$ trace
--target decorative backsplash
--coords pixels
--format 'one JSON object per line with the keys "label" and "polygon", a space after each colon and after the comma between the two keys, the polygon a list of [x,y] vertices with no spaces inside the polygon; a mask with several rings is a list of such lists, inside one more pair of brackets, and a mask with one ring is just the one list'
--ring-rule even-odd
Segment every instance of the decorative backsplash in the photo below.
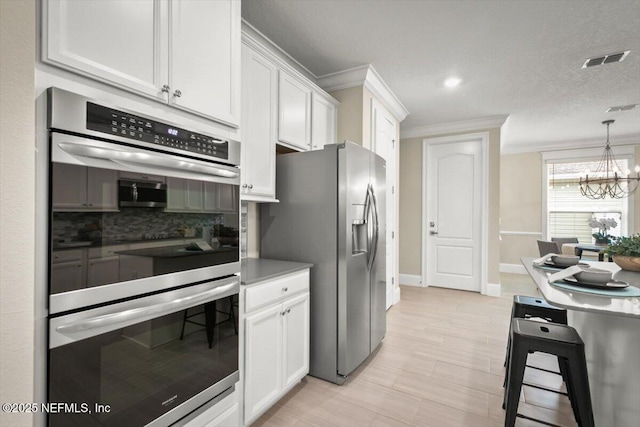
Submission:
{"label": "decorative backsplash", "polygon": [[[169,213],[155,209],[121,208],[120,212],[53,212],[52,237],[54,241],[100,240],[105,241],[131,241],[163,238],[202,237],[202,229],[211,228],[218,224],[229,226],[238,222],[228,217],[235,214],[189,213]],[[225,222],[225,217],[230,220]]]}

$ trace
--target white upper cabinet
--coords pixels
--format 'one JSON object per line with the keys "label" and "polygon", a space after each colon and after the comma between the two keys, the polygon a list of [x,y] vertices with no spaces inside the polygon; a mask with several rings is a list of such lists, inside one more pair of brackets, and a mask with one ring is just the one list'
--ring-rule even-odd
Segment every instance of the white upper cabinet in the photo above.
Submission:
{"label": "white upper cabinet", "polygon": [[275,200],[275,157],[277,114],[277,69],[275,65],[253,49],[243,44],[242,49],[243,58],[242,83],[243,102],[242,125],[243,138],[241,163],[242,167],[241,191],[243,200],[264,201]]}
{"label": "white upper cabinet", "polygon": [[238,126],[240,102],[240,1],[222,1],[182,0],[172,2],[170,11],[171,17],[169,102],[180,108],[216,119],[234,127]]}
{"label": "white upper cabinet", "polygon": [[88,168],[84,166],[67,164],[53,163],[51,172],[53,176],[54,187],[52,189],[52,206],[54,211],[118,211],[118,190],[117,183],[118,175],[117,171],[104,169]]}
{"label": "white upper cabinet", "polygon": [[311,141],[311,102],[312,92],[311,88],[307,86],[294,77],[283,71],[279,72],[279,117],[278,138],[281,142],[293,145],[304,150],[309,150]]}
{"label": "white upper cabinet", "polygon": [[232,0],[202,1],[196,0],[78,1],[71,0],[44,1],[43,61],[170,104],[175,107],[212,119],[232,127],[238,127],[239,115],[240,73],[240,2]]}
{"label": "white upper cabinet", "polygon": [[321,149],[327,144],[332,144],[336,143],[336,135],[337,109],[335,104],[314,91],[312,99],[312,125],[311,148],[313,150]]}

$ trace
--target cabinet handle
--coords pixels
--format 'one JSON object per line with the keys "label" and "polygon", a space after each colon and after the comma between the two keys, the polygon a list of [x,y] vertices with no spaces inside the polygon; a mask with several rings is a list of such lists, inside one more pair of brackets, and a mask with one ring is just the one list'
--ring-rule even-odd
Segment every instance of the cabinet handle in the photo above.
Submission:
{"label": "cabinet handle", "polygon": [[177,98],[181,97],[182,94],[180,90],[175,90],[173,94],[173,96]]}
{"label": "cabinet handle", "polygon": [[288,287],[284,287],[282,288],[283,292],[287,292],[288,291]]}
{"label": "cabinet handle", "polygon": [[248,186],[246,183],[242,185],[242,188],[247,188]]}
{"label": "cabinet handle", "polygon": [[250,183],[248,186],[249,189],[252,189],[253,187],[252,183],[251,185]]}
{"label": "cabinet handle", "polygon": [[94,205],[90,203],[89,205],[88,203],[88,206],[92,206]]}
{"label": "cabinet handle", "polygon": [[85,203],[83,203],[82,206],[87,206],[87,204]]}
{"label": "cabinet handle", "polygon": [[291,308],[288,308],[286,311],[287,314],[291,312]]}
{"label": "cabinet handle", "polygon": [[280,316],[285,316],[286,315],[286,311],[284,311],[280,313],[282,315]]}
{"label": "cabinet handle", "polygon": [[162,92],[167,93],[170,91],[170,87],[166,84],[162,86],[161,89]]}

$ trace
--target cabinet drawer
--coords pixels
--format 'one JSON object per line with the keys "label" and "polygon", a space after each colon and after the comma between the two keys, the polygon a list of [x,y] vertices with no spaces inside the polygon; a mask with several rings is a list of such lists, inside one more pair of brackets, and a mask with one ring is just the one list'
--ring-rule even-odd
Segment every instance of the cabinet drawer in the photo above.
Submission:
{"label": "cabinet drawer", "polygon": [[269,281],[257,284],[246,289],[245,298],[245,312],[249,312],[257,308],[265,306],[282,300],[296,294],[303,292],[308,291],[309,287],[309,271],[305,270],[301,272],[298,272]]}
{"label": "cabinet drawer", "polygon": [[83,254],[83,249],[72,249],[74,250],[53,251],[52,256],[52,263],[68,262],[73,261],[78,261],[82,260]]}

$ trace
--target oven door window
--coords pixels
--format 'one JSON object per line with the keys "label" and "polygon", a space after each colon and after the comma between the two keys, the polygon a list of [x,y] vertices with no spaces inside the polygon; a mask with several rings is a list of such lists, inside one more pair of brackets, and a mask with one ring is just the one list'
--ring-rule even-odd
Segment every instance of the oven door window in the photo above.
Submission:
{"label": "oven door window", "polygon": [[49,413],[49,426],[142,426],[157,418],[238,371],[238,293],[229,296],[156,318],[51,349],[49,353],[49,402],[73,404],[60,413]]}
{"label": "oven door window", "polygon": [[81,289],[225,264],[239,261],[239,185],[164,176],[154,176],[52,162],[51,185],[51,213],[50,242],[51,254],[50,293],[54,294]]}

